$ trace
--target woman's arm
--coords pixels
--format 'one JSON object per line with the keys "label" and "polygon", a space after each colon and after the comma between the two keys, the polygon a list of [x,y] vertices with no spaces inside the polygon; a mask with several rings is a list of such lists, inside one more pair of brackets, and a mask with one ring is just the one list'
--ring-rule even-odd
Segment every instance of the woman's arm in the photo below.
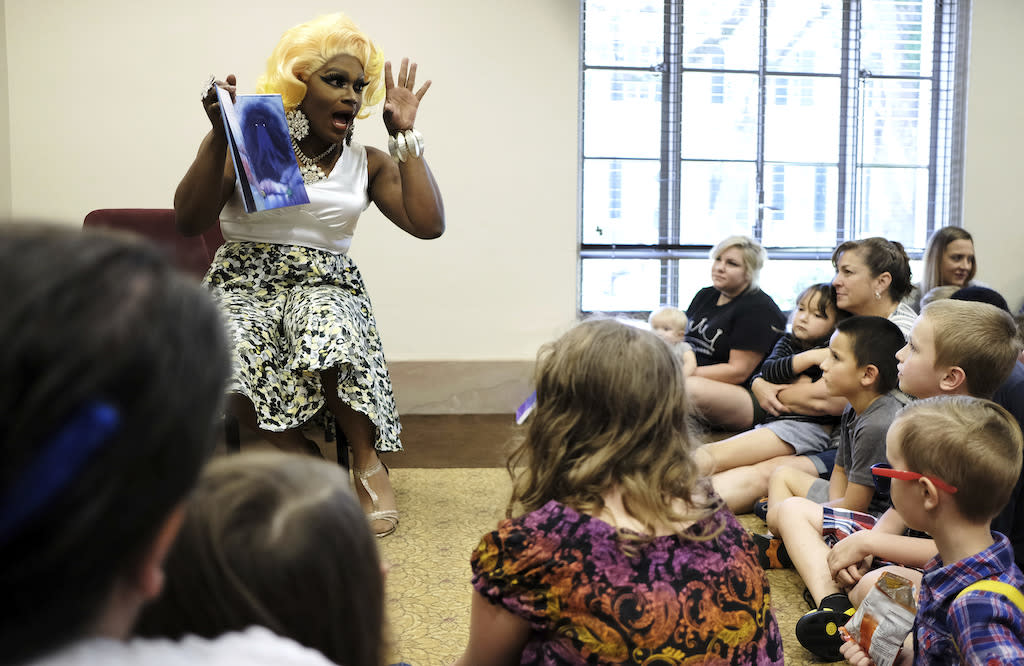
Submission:
{"label": "woman's arm", "polygon": [[729,360],[725,363],[700,366],[694,371],[694,375],[716,380],[727,384],[741,384],[751,375],[765,357],[764,353],[745,350],[732,349],[729,354]]}
{"label": "woman's arm", "polygon": [[[445,227],[443,204],[440,192],[423,156],[414,157],[410,154],[405,160],[397,163],[388,155],[377,149],[367,148],[369,187],[369,197],[389,220],[408,233],[422,239],[436,238],[443,234]],[[417,109],[431,82],[427,82],[413,94],[416,74],[416,65],[403,58],[396,85],[392,76],[391,63],[385,63],[386,100],[384,107],[384,121],[389,134],[393,136],[413,128]]]}
{"label": "woman's arm", "polygon": [[792,384],[785,387],[777,393],[776,399],[788,408],[789,412],[809,416],[840,415],[849,403],[845,398],[833,396],[829,393],[823,381],[819,380],[814,382],[806,381]]}
{"label": "woman's arm", "polygon": [[[174,199],[175,220],[178,231],[187,236],[198,235],[217,222],[221,209],[233,192],[235,179],[233,166],[227,150],[228,141],[215,90],[211,87],[210,92],[202,98],[202,102],[212,127],[203,140],[195,159],[176,189]],[[229,92],[233,101],[235,98],[236,80],[234,75],[229,75],[225,81],[217,84]]]}
{"label": "woman's arm", "polygon": [[474,592],[471,605],[470,634],[468,646],[462,656],[452,666],[489,666],[516,665],[520,663],[522,651],[529,638],[530,630],[529,624],[525,620],[490,602],[478,592]]}

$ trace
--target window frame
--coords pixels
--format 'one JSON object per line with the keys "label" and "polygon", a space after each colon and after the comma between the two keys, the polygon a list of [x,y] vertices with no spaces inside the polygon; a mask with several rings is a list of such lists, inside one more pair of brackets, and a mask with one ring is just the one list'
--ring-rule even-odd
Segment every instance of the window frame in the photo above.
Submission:
{"label": "window frame", "polygon": [[[685,242],[685,221],[681,219],[682,145],[682,77],[684,72],[704,72],[713,75],[713,87],[722,69],[684,66],[682,40],[683,6],[687,0],[664,0],[663,62],[648,66],[586,65],[586,0],[580,0],[580,19],[578,229],[579,236],[577,305],[582,315],[592,311],[584,309],[584,263],[589,259],[660,260],[660,305],[687,306],[679,301],[679,260],[706,259],[712,245]],[[842,61],[840,73],[838,199],[836,210],[836,243],[864,236],[847,231],[858,228],[858,181],[869,166],[849,146],[857,138],[861,80],[922,79],[931,81],[926,239],[940,226],[962,226],[963,160],[965,133],[967,59],[969,54],[970,0],[935,0],[931,76],[876,76],[862,70],[852,49],[864,0],[843,0]],[[615,160],[620,164],[635,158],[612,155],[586,155],[584,136],[586,105],[585,76],[594,69],[661,74],[661,131],[658,224],[658,244],[584,243],[584,167],[589,159]],[[758,103],[756,173],[756,219],[749,233],[760,242],[766,217],[772,215],[772,179],[773,166],[795,164],[764,159],[764,116],[768,97],[779,94],[765,83],[768,77],[787,77],[786,94],[789,105],[805,105],[805,82],[816,76],[834,76],[766,70],[765,30],[769,0],[754,0],[760,11],[760,43],[758,59]],[[769,259],[830,260],[833,246],[765,246]],[[909,257],[916,260],[923,255],[923,246],[906,246]],[[650,310],[643,307],[626,311],[635,315]],[[820,181],[822,168],[814,172],[816,188]],[[823,224],[816,212],[810,225]]]}

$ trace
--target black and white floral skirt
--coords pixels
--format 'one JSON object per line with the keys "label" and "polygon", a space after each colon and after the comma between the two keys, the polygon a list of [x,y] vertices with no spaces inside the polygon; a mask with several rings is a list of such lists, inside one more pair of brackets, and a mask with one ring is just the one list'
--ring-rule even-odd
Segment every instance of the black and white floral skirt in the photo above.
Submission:
{"label": "black and white floral skirt", "polygon": [[300,246],[249,242],[229,242],[220,247],[204,282],[210,289],[225,318],[233,354],[233,375],[228,390],[242,394],[253,402],[260,427],[274,432],[304,426],[327,410],[319,373],[332,367],[338,370],[338,396],[357,411],[366,414],[375,426],[377,451],[401,451],[400,426],[394,400],[392,386],[368,295],[357,267],[349,256]]}

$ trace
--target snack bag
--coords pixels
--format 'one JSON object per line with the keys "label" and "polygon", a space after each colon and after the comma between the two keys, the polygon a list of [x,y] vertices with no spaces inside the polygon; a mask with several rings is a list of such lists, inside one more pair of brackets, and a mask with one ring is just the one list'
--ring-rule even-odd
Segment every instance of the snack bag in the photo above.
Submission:
{"label": "snack bag", "polygon": [[844,637],[848,636],[857,642],[878,666],[891,666],[897,656],[905,638],[912,629],[916,612],[916,596],[912,582],[900,576],[885,572],[876,582],[852,617],[841,631]]}

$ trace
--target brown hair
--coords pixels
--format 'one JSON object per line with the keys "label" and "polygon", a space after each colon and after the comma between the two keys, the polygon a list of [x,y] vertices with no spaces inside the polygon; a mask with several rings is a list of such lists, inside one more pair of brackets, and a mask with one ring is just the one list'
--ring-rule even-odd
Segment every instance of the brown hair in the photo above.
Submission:
{"label": "brown hair", "polygon": [[[924,273],[921,283],[921,291],[924,295],[933,288],[941,286],[941,265],[947,245],[957,240],[967,240],[973,242],[971,234],[961,227],[947,226],[940,228],[934,232],[927,245],[923,259],[923,269]],[[973,262],[965,283],[969,283],[976,275],[977,265],[976,258]]]}
{"label": "brown hair", "polygon": [[[48,491],[29,514],[0,531],[0,646],[0,663],[20,663],[77,639],[92,630],[106,607],[117,578],[136,568],[173,511],[186,498],[213,446],[213,428],[230,368],[224,330],[216,307],[206,291],[176,272],[159,249],[137,238],[93,230],[8,225],[0,229],[0,290],[4,295],[0,325],[0,515],[10,515],[6,498],[22,508],[29,499],[8,494],[25,483],[35,492]],[[75,416],[90,404],[116,414],[115,424],[86,459],[71,455],[101,430],[99,422],[83,422]],[[77,431],[70,437],[60,437],[69,429]],[[60,465],[42,464],[56,458]]]}
{"label": "brown hair", "polygon": [[1011,373],[1024,343],[1013,317],[998,307],[984,303],[946,299],[930,303],[922,311],[921,316],[927,318],[933,329],[936,367],[958,366],[965,372],[968,393],[975,397],[990,398]]}
{"label": "brown hair", "polygon": [[[701,500],[697,487],[701,476],[692,453],[699,444],[691,434],[681,360],[655,334],[609,319],[592,319],[582,322],[539,352],[535,375],[537,403],[525,438],[513,453],[507,466],[514,479],[513,494],[508,506],[509,517],[518,502],[526,513],[538,509],[552,499],[594,516],[604,507],[603,494],[614,489],[621,491],[624,508],[653,535],[658,525],[670,525],[711,515],[719,504]],[[682,499],[694,509],[688,516],[673,509],[674,499]]]}
{"label": "brown hair", "polygon": [[966,396],[939,396],[913,402],[899,412],[892,426],[900,439],[900,449],[909,471],[935,476],[959,489],[952,497],[964,517],[976,522],[989,521],[1000,512],[1009,500],[1021,469],[1022,433],[1016,420],[1007,410],[988,400]]}
{"label": "brown hair", "polygon": [[908,256],[901,243],[880,237],[870,237],[865,239],[846,241],[835,248],[832,255],[833,266],[838,270],[838,264],[842,254],[849,251],[856,251],[869,269],[872,279],[884,273],[889,273],[891,278],[888,291],[891,300],[898,303],[911,290],[911,270]]}
{"label": "brown hair", "polygon": [[191,633],[209,638],[257,624],[319,651],[336,664],[381,665],[386,657],[382,637],[385,618],[383,580],[375,541],[343,468],[321,460],[271,451],[265,451],[222,457],[212,462],[202,473],[178,540],[166,561],[167,584],[160,598],[143,611],[136,631],[141,635],[177,638]]}
{"label": "brown hair", "polygon": [[907,342],[898,326],[886,318],[873,316],[854,316],[837,323],[836,331],[850,337],[854,359],[858,367],[873,365],[878,371],[873,390],[881,395],[886,393],[898,386],[898,362],[895,355]]}

